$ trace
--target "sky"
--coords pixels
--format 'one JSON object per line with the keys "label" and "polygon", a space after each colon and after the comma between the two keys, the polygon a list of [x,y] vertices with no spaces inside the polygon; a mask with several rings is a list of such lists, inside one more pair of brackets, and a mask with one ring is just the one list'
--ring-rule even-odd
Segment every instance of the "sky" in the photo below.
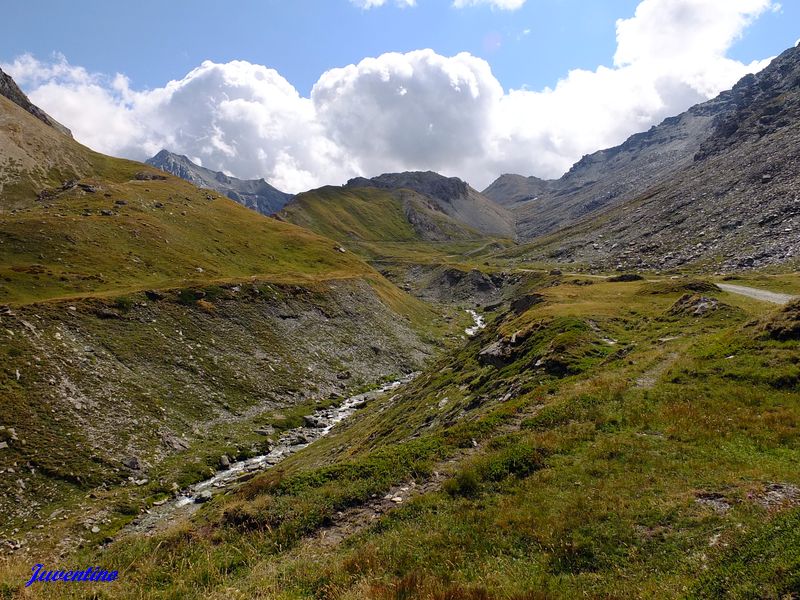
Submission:
{"label": "sky", "polygon": [[585,154],[621,143],[624,139],[731,87],[741,76],[764,67],[769,59],[799,41],[800,0],[345,0],[181,0],[122,3],[92,0],[26,0],[5,8],[0,63],[39,106],[73,130],[76,140],[108,154],[143,160],[164,148],[186,155],[202,165],[243,178],[263,177],[284,191],[296,192],[327,184],[339,184],[356,175],[372,176],[389,171],[430,169],[462,178],[481,190],[502,172],[556,178]]}

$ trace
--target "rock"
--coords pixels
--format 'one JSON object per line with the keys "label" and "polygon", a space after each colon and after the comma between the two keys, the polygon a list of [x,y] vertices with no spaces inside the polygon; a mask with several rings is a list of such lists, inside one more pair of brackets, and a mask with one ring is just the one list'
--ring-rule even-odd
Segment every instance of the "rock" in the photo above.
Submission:
{"label": "rock", "polygon": [[345,371],[337,373],[336,377],[340,380],[346,380],[351,378],[352,376],[351,372],[348,370],[349,371]]}
{"label": "rock", "polygon": [[719,513],[724,513],[731,509],[731,505],[722,494],[709,492],[698,493],[695,501],[699,504],[711,507],[714,510]]}
{"label": "rock", "polygon": [[563,274],[561,270],[559,269],[552,269],[549,273],[549,275],[555,276],[559,276]]}
{"label": "rock", "polygon": [[189,447],[189,443],[185,440],[181,438],[165,432],[166,433],[162,433],[161,438],[162,443],[167,447],[172,449],[176,451],[181,451],[186,449]]}
{"label": "rock", "polygon": [[141,465],[140,460],[134,456],[123,459],[122,464],[126,467],[132,470],[141,470]]}
{"label": "rock", "polygon": [[166,296],[164,294],[158,291],[154,290],[146,290],[145,294],[148,300],[155,301],[163,300]]}
{"label": "rock", "polygon": [[270,426],[272,425],[268,425],[263,427],[255,429],[254,432],[260,435],[265,436],[270,436],[274,434],[275,432],[274,427]]}
{"label": "rock", "polygon": [[91,533],[96,534],[100,532],[100,528],[97,526],[93,526],[91,529]]}
{"label": "rock", "polygon": [[13,313],[9,305],[0,305],[0,315],[6,315],[10,316],[14,314]]}
{"label": "rock", "polygon": [[121,315],[117,312],[113,310],[104,308],[100,308],[95,311],[96,316],[102,319],[122,319]]}
{"label": "rock", "polygon": [[102,216],[112,216],[115,214],[112,210],[106,209],[101,209],[100,213],[101,213]]}
{"label": "rock", "polygon": [[304,425],[309,428],[324,428],[326,424],[318,417],[313,415],[307,415],[303,417]]}
{"label": "rock", "polygon": [[143,181],[162,180],[166,180],[168,176],[155,173],[141,171],[143,172],[137,172],[134,177],[135,180]]}
{"label": "rock", "polygon": [[127,201],[119,199],[121,200],[115,200],[115,205],[119,206],[123,206],[127,205]]}
{"label": "rock", "polygon": [[210,501],[212,498],[212,494],[209,490],[205,490],[196,495],[194,501],[196,503],[204,503]]}
{"label": "rock", "polygon": [[0,442],[0,450],[5,449],[7,449],[9,446],[7,442],[3,441],[4,442]]}
{"label": "rock", "polygon": [[670,308],[669,314],[677,316],[684,315],[701,317],[720,308],[720,303],[716,299],[703,296],[689,294],[685,294]]}
{"label": "rock", "polygon": [[634,273],[624,273],[619,275],[611,277],[607,280],[610,282],[631,282],[644,280],[644,277],[638,274]]}
{"label": "rock", "polygon": [[532,307],[545,301],[545,297],[541,294],[535,293],[530,293],[518,298],[511,302],[511,308],[514,313],[518,315],[522,314]]}
{"label": "rock", "polygon": [[490,344],[482,349],[478,354],[478,362],[483,365],[492,365],[496,367],[504,366],[510,362],[515,351],[515,347],[525,339],[526,334],[522,332],[515,332],[511,338],[502,338]]}
{"label": "rock", "polygon": [[398,504],[403,502],[403,498],[400,496],[395,496],[391,498],[391,500],[392,502]]}
{"label": "rock", "polygon": [[231,465],[229,457],[227,455],[223,454],[220,458],[219,464],[222,469],[229,469]]}
{"label": "rock", "polygon": [[787,508],[800,505],[800,488],[791,484],[777,483],[770,483],[765,487],[764,492],[755,496],[755,501],[765,508],[769,509],[776,508]]}
{"label": "rock", "polygon": [[164,207],[164,204],[160,202],[155,202],[153,206],[159,209]]}

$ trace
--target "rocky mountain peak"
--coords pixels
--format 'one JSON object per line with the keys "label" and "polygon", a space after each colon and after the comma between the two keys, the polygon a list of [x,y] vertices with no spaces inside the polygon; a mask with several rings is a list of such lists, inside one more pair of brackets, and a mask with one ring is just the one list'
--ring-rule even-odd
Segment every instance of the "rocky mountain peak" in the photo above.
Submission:
{"label": "rocky mountain peak", "polygon": [[702,145],[695,156],[695,160],[701,160],[711,155],[717,154],[724,149],[748,139],[757,139],[793,124],[800,113],[800,47],[796,46],[785,51],[759,73],[746,75],[730,90],[722,93],[719,98],[728,103],[731,109],[720,115],[715,124],[714,131]]}
{"label": "rocky mountain peak", "polygon": [[450,203],[459,198],[466,196],[470,188],[467,183],[457,177],[446,177],[433,171],[416,172],[389,173],[368,179],[361,177],[352,179],[347,182],[346,187],[374,187],[382,189],[396,189],[403,188],[410,189],[424,195]]}
{"label": "rocky mountain peak", "polygon": [[367,187],[392,190],[410,190],[432,200],[431,207],[485,234],[511,238],[515,236],[515,226],[514,217],[506,209],[475,190],[462,180],[455,177],[447,177],[432,171],[417,172],[388,173],[368,179],[360,177],[349,180],[344,188],[363,188]]}
{"label": "rocky mountain peak", "polygon": [[200,187],[212,189],[251,209],[266,215],[273,215],[283,208],[293,196],[276,189],[263,179],[243,180],[230,176],[220,171],[214,171],[196,164],[186,156],[173,153],[164,149],[145,162],[150,165],[181,178]]}

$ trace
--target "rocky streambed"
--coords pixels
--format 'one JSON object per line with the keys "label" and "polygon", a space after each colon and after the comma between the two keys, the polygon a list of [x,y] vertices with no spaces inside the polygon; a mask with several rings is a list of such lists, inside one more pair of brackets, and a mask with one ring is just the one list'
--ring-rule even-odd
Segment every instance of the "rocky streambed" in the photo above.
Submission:
{"label": "rocky streambed", "polygon": [[485,319],[475,311],[470,309],[470,310],[465,311],[473,318],[474,324],[471,326],[465,329],[466,335],[470,337],[477,335],[477,333],[486,327]]}
{"label": "rocky streambed", "polygon": [[385,384],[376,389],[349,397],[337,406],[318,410],[304,418],[304,425],[284,432],[268,453],[233,463],[210,478],[200,482],[181,492],[178,496],[159,505],[155,505],[129,525],[125,531],[129,533],[138,532],[151,532],[167,524],[176,516],[191,514],[201,504],[212,499],[215,494],[278,464],[290,456],[330,433],[335,426],[354,414],[357,410],[364,407],[368,401],[411,381],[417,374],[413,373],[402,378]]}

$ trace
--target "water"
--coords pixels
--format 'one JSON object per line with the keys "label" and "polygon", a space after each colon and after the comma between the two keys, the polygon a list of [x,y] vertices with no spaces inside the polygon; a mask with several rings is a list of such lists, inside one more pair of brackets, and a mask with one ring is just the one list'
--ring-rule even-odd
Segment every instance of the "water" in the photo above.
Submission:
{"label": "water", "polygon": [[190,487],[173,500],[161,506],[153,507],[150,512],[139,518],[135,525],[136,529],[151,529],[156,523],[165,519],[177,509],[203,501],[202,493],[206,492],[205,496],[228,486],[241,479],[248,478],[255,472],[263,471],[270,468],[319,439],[329,434],[336,425],[349,417],[369,400],[398,387],[412,380],[417,374],[411,374],[401,379],[385,384],[377,389],[350,397],[337,406],[317,410],[306,418],[306,425],[284,432],[267,454],[232,463],[229,468],[218,472],[213,476]]}
{"label": "water", "polygon": [[470,309],[466,311],[472,317],[474,321],[474,325],[465,329],[466,335],[471,337],[477,334],[478,332],[486,327],[485,319],[475,311]]}

